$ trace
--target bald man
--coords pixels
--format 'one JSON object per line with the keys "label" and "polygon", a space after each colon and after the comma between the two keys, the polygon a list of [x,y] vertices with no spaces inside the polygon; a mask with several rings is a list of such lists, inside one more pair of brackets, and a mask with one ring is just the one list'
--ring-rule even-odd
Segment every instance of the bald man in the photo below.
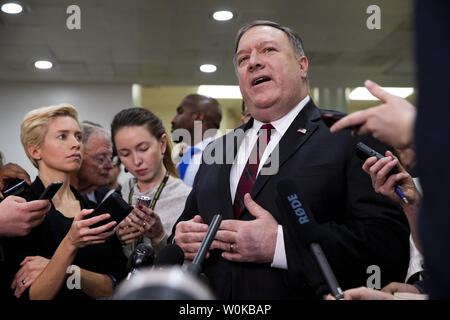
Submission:
{"label": "bald man", "polygon": [[208,144],[214,140],[222,118],[221,107],[216,99],[197,94],[190,94],[183,99],[176,110],[176,114],[171,122],[172,126],[172,138],[175,143],[183,142],[190,146],[184,153],[179,164],[176,166],[180,177],[187,185],[192,186],[194,181],[195,176],[201,163],[202,153]]}

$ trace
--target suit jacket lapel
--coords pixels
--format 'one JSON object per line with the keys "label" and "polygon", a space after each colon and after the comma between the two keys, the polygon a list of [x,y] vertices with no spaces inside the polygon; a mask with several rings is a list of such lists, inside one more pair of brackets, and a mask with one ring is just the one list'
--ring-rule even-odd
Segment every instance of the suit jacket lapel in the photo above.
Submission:
{"label": "suit jacket lapel", "polygon": [[[278,145],[273,151],[267,162],[263,166],[267,167],[271,165],[279,169],[311,136],[319,126],[317,122],[320,118],[320,112],[314,104],[311,99],[305,106],[301,112],[299,113],[283,136]],[[277,171],[269,175],[260,174],[264,170],[262,168],[256,180],[251,192],[252,198],[256,197],[260,191],[270,178],[277,174]],[[273,165],[270,161],[276,161]],[[275,156],[278,151],[278,158]],[[279,166],[276,166],[276,162],[278,162]]]}

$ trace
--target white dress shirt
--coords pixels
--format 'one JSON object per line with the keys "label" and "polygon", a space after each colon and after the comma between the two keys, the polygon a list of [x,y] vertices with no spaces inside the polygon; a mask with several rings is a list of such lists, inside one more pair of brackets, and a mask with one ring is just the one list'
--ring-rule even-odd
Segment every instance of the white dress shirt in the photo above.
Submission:
{"label": "white dress shirt", "polygon": [[[233,204],[239,181],[254,145],[256,143],[258,136],[258,132],[264,123],[254,119],[252,128],[248,129],[239,148],[230,172],[230,192]],[[311,97],[307,96],[301,101],[283,117],[275,121],[271,122],[274,128],[272,132],[270,141],[266,148],[259,164],[257,175],[258,175],[262,167],[285,133],[299,113],[309,101]],[[277,239],[274,257],[271,266],[278,268],[287,269],[287,263],[282,226],[278,225]]]}
{"label": "white dress shirt", "polygon": [[[411,234],[409,238],[410,248],[410,257],[409,264],[405,281],[406,284],[408,282],[409,278],[418,272],[420,272],[424,271],[424,258],[423,256],[417,248],[413,240],[412,236]],[[419,178],[415,177],[413,180],[416,187],[421,196],[422,196],[422,189],[421,187]]]}
{"label": "white dress shirt", "polygon": [[417,248],[412,238],[411,234],[409,238],[410,248],[410,257],[409,264],[405,281],[406,284],[408,282],[409,278],[418,272],[420,272],[424,271],[424,260],[423,256]]}

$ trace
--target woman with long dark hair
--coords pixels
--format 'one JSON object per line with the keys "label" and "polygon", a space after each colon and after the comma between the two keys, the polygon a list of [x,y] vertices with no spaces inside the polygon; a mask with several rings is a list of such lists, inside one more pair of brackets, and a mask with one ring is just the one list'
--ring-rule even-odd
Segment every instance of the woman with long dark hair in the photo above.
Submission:
{"label": "woman with long dark hair", "polygon": [[[183,183],[178,177],[176,169],[171,157],[171,148],[166,131],[160,119],[152,112],[143,108],[131,108],[120,111],[114,118],[111,125],[111,133],[113,142],[122,163],[127,171],[134,176],[122,185],[122,196],[130,205],[134,205],[134,211],[119,224],[116,230],[117,235],[125,246],[126,255],[130,255],[134,245],[141,241],[151,245],[157,251],[166,245],[167,239],[171,232],[174,224],[183,211],[186,199],[190,192],[191,188]],[[147,197],[151,199],[149,208],[137,204],[138,197]]]}

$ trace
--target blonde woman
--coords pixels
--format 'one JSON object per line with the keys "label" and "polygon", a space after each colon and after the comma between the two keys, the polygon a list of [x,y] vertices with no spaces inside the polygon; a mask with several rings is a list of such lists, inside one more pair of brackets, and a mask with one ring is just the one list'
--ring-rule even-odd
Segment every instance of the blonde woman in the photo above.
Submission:
{"label": "blonde woman", "polygon": [[[70,186],[70,174],[80,169],[82,158],[82,136],[77,112],[72,106],[64,105],[40,108],[32,111],[25,116],[21,126],[21,142],[29,159],[38,170],[38,175],[32,185],[29,192],[25,197],[29,200],[37,199],[47,186],[54,181],[62,181],[63,185],[51,200],[52,206],[43,223],[17,244],[15,248],[19,254],[18,259],[26,257],[20,264],[20,269],[16,274],[12,285],[18,296],[29,286],[29,299],[80,298],[101,298],[111,296],[116,282],[125,276],[126,259],[123,255],[121,247],[116,237],[110,237],[115,231],[110,229],[117,225],[114,221],[95,228],[89,227],[108,218],[108,214],[90,217],[92,210],[86,210],[88,205],[74,188]],[[68,271],[75,274],[68,280]]]}

